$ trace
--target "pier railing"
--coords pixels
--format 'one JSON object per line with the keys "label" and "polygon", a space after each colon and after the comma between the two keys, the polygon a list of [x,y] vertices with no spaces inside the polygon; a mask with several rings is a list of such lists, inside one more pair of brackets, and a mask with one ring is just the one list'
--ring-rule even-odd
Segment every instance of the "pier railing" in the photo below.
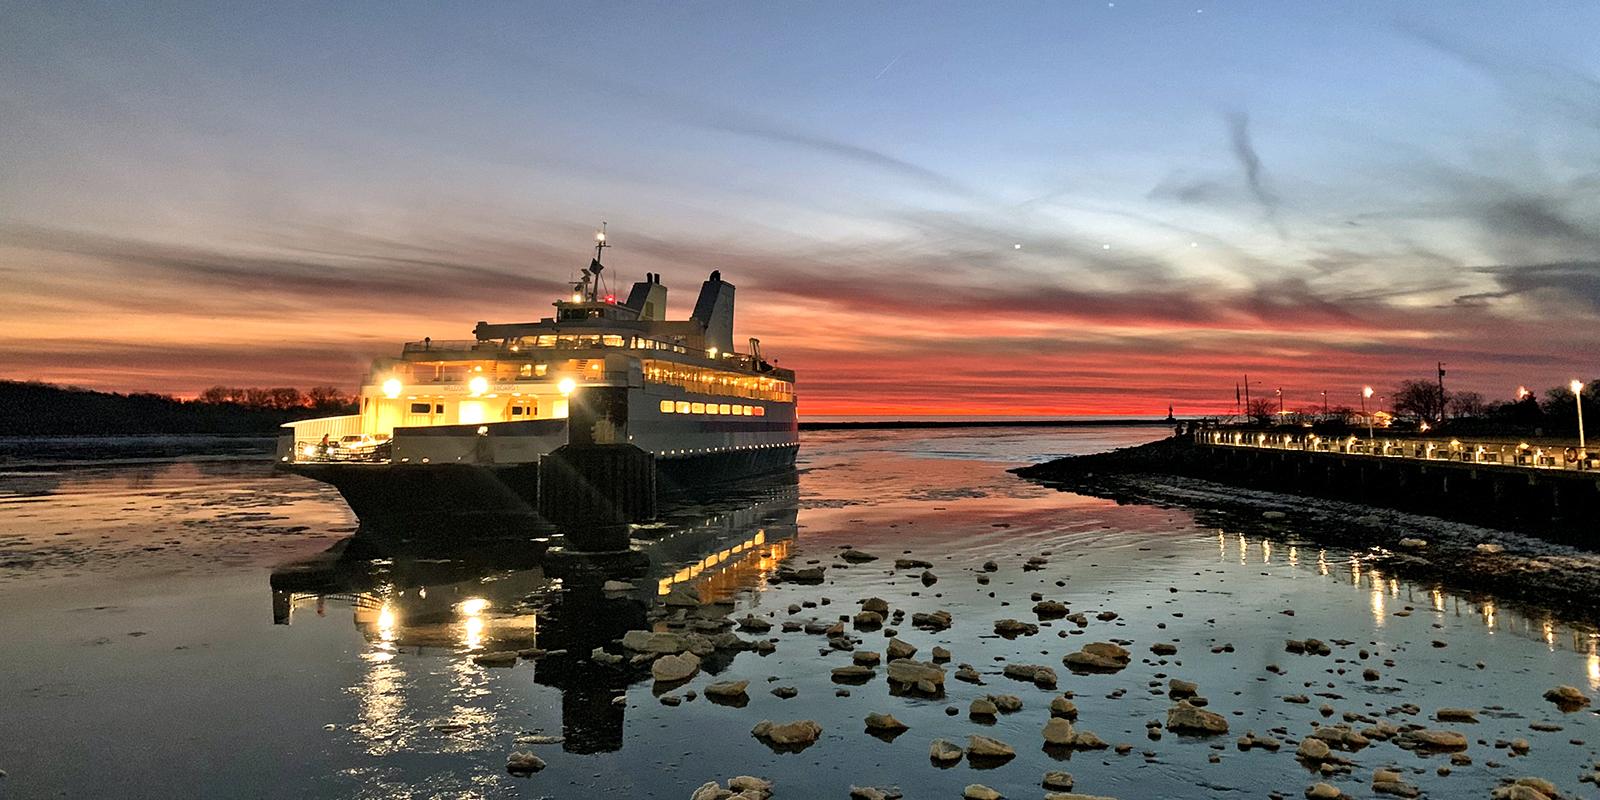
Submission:
{"label": "pier railing", "polygon": [[1197,443],[1214,446],[1330,453],[1385,458],[1452,462],[1547,470],[1600,471],[1600,452],[1581,450],[1574,445],[1544,443],[1496,441],[1471,441],[1454,438],[1362,437],[1358,435],[1328,436],[1311,433],[1292,433],[1252,430],[1210,429],[1197,432],[1194,439]]}

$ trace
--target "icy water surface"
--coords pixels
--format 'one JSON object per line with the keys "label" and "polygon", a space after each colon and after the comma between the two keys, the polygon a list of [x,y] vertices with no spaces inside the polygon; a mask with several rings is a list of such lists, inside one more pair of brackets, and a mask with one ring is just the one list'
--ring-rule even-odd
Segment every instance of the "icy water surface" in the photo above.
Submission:
{"label": "icy water surface", "polygon": [[[1393,764],[1430,797],[1485,797],[1502,778],[1541,774],[1579,798],[1597,794],[1578,779],[1600,754],[1594,713],[1561,713],[1540,696],[1557,683],[1600,690],[1594,635],[1529,610],[1515,611],[1371,571],[1359,554],[1198,524],[1188,511],[1114,503],[1040,488],[1003,472],[1020,463],[1151,440],[1164,430],[1083,428],[808,432],[798,481],[768,481],[673,511],[637,533],[652,570],[632,591],[611,592],[544,574],[542,537],[494,541],[374,542],[351,536],[355,524],[333,491],[256,463],[142,464],[0,474],[0,797],[686,797],[705,781],[753,773],[776,781],[778,798],[847,798],[850,785],[898,786],[909,798],[959,797],[964,785],[982,782],[1013,798],[1041,797],[1045,770],[1071,771],[1079,792],[1125,798],[1298,797],[1315,778],[1293,759],[1294,740],[1348,713],[1464,731],[1473,763],[1437,775],[1448,756],[1421,756],[1381,741],[1352,754],[1353,773],[1329,779],[1352,797],[1371,797],[1372,768]],[[662,595],[680,585],[773,622],[774,653],[715,654],[675,698],[715,680],[750,680],[747,703],[660,702],[645,668],[595,664],[587,654],[648,621]],[[851,661],[818,636],[780,630],[784,619],[836,621],[872,595],[910,613],[946,609],[955,625],[935,634],[900,625],[898,635],[926,656],[936,644],[954,652],[944,698],[892,697],[882,673],[863,685],[834,684],[829,671]],[[1193,680],[1232,729],[1224,737],[1147,736],[1146,722],[1166,719],[1166,678]],[[1046,752],[1041,735],[1051,697],[1073,692],[1079,727],[1131,751]],[[970,733],[1002,739],[1019,753],[1005,765],[932,766],[927,746],[939,736],[963,744]],[[1073,675],[1060,659],[1086,642],[1126,640],[1133,662],[1117,674]],[[760,719],[818,721],[822,739],[800,752],[775,753],[749,732]],[[985,725],[965,713],[973,698],[1001,693],[1022,697],[1024,709]],[[1006,661],[1051,665],[1061,677],[1056,693],[1001,676]],[[824,585],[771,584],[781,560],[830,564]],[[559,653],[504,669],[476,666],[470,654],[534,646]],[[1088,626],[1034,618],[1033,592],[1088,614]],[[871,711],[892,713],[911,728],[895,738],[869,736],[861,720]],[[528,778],[504,770],[511,750],[535,751],[549,766]],[[1237,750],[1233,740],[1248,729],[1286,741],[1279,753]],[[892,561],[905,553],[932,562],[939,581],[928,587]],[[1038,634],[1005,640],[992,623],[1009,616],[1041,625]],[[1284,653],[1285,638],[1333,642],[1329,657]],[[1439,707],[1479,709],[1477,724],[1432,722]],[[847,544],[881,558],[849,567],[834,557]],[[883,649],[884,631],[851,631],[862,649]],[[956,662],[983,672],[984,686],[952,680]],[[1521,737],[1532,745],[1525,757],[1495,744]],[[1176,643],[1178,654],[1162,659],[1148,650],[1152,642]],[[1023,571],[1026,559],[1048,553],[1043,569]],[[982,585],[982,564],[999,566]]]}

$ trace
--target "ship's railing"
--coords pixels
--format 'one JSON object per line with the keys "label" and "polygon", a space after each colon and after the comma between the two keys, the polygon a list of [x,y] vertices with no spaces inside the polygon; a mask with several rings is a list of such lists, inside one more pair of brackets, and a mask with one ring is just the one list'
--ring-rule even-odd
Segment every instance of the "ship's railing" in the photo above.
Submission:
{"label": "ship's railing", "polygon": [[332,441],[337,441],[343,437],[363,434],[361,414],[308,419],[285,423],[281,427],[292,432],[295,439],[302,439],[318,442],[325,437]]}
{"label": "ship's railing", "polygon": [[294,454],[291,460],[296,463],[337,462],[382,463],[390,462],[392,455],[392,441],[385,441],[373,445],[353,448],[340,446],[336,441],[324,446],[320,440],[297,440],[294,445]]}
{"label": "ship's railing", "polygon": [[[682,353],[690,352],[686,346],[676,341],[631,335],[563,334],[551,337],[532,336],[509,340],[430,340],[407,342],[403,345],[403,353],[407,354],[436,352],[446,354],[467,352],[510,353],[530,351],[608,349],[655,350]],[[540,338],[550,338],[548,342],[540,342]]]}
{"label": "ship's railing", "polygon": [[1535,443],[1523,441],[1469,441],[1453,438],[1389,437],[1363,437],[1356,435],[1325,437],[1317,434],[1215,429],[1198,431],[1195,440],[1206,445],[1345,454],[1374,457],[1506,466],[1519,468],[1592,471],[1600,469],[1600,452],[1580,449],[1573,443]]}
{"label": "ship's railing", "polygon": [[420,352],[455,352],[484,350],[497,351],[503,349],[499,342],[493,341],[482,341],[474,340],[434,340],[410,342],[406,342],[403,347],[403,352],[407,353]]}

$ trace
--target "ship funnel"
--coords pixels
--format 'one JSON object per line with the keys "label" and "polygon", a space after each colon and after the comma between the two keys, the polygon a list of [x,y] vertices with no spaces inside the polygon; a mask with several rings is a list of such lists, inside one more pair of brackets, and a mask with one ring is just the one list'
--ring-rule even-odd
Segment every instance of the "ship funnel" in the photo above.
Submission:
{"label": "ship funnel", "polygon": [[633,283],[626,305],[638,312],[639,320],[665,320],[667,313],[667,288],[660,283],[660,275],[653,273],[646,273],[646,280]]}
{"label": "ship funnel", "polygon": [[704,344],[707,350],[714,349],[720,352],[734,352],[734,286],[722,280],[720,271],[713,271],[708,280],[703,283],[691,319],[699,323],[705,330]]}

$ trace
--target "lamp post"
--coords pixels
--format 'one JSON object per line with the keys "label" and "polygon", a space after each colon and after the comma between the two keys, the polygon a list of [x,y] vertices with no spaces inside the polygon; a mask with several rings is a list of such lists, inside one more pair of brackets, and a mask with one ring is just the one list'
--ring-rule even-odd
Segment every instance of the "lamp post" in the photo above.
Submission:
{"label": "lamp post", "polygon": [[1366,400],[1374,395],[1373,387],[1365,386],[1362,391],[1362,414],[1366,419],[1369,432],[1369,440],[1374,438],[1372,417],[1367,413],[1366,404]]}
{"label": "lamp post", "polygon": [[1575,379],[1571,381],[1570,387],[1574,393],[1577,406],[1577,411],[1579,446],[1579,455],[1580,459],[1585,457],[1586,453],[1586,444],[1583,424],[1582,407],[1582,397],[1581,392],[1584,386],[1581,381]]}

